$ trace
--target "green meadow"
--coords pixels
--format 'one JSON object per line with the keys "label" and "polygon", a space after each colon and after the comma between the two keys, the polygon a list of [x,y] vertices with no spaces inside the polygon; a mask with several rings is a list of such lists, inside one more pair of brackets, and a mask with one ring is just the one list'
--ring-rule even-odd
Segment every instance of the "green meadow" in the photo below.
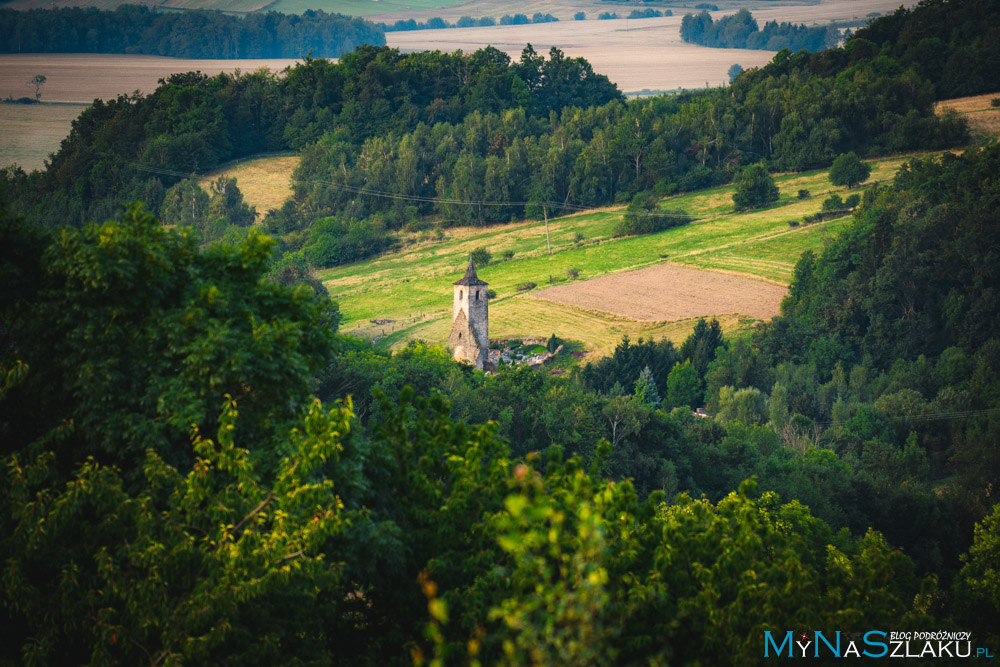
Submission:
{"label": "green meadow", "polygon": [[[567,269],[577,269],[580,281],[669,261],[694,268],[737,274],[786,286],[803,250],[820,250],[847,221],[849,216],[805,226],[788,224],[820,210],[823,199],[835,193],[845,196],[890,179],[906,157],[875,160],[869,182],[853,191],[831,185],[825,170],[776,176],[781,195],[778,202],[765,209],[735,214],[732,202],[733,185],[729,185],[666,198],[659,205],[666,210],[682,209],[700,219],[690,224],[655,234],[619,239],[610,237],[614,224],[623,214],[622,206],[549,219],[552,254],[547,253],[545,226],[540,220],[491,227],[448,229],[443,239],[433,240],[414,234],[400,250],[374,259],[321,271],[320,276],[344,314],[343,331],[375,339],[380,346],[397,347],[415,338],[443,344],[451,327],[452,282],[460,278],[473,248],[485,247],[494,255],[494,263],[479,269],[479,274],[497,294],[490,306],[490,337],[530,337],[555,335],[582,343],[584,349],[599,355],[609,352],[622,335],[684,339],[694,322],[643,322],[531,298],[530,292],[517,292],[517,286],[530,282],[538,284],[534,291],[568,280]],[[723,327],[730,331],[750,326],[753,322],[736,315],[724,318]],[[507,249],[515,254],[509,261],[495,261]],[[797,197],[800,188],[811,192],[806,200]]]}

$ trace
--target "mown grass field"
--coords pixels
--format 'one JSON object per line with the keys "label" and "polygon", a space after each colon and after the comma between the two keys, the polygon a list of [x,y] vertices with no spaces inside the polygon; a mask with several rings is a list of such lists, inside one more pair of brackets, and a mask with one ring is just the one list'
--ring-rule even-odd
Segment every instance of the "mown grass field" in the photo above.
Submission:
{"label": "mown grass field", "polygon": [[[490,337],[548,336],[551,332],[565,339],[582,342],[586,349],[598,355],[609,352],[623,334],[684,339],[694,322],[641,322],[529,298],[515,289],[520,283],[535,282],[539,288],[566,280],[566,268],[579,269],[581,280],[670,261],[695,268],[738,274],[787,286],[798,258],[805,249],[819,250],[846,221],[847,217],[807,226],[792,227],[787,223],[819,210],[823,199],[835,192],[845,196],[848,190],[831,186],[825,170],[777,176],[781,197],[777,204],[760,211],[733,213],[731,185],[668,198],[660,204],[664,209],[683,209],[702,218],[693,224],[646,236],[612,240],[611,229],[622,214],[621,208],[610,208],[549,220],[553,254],[547,254],[544,224],[539,220],[496,227],[452,229],[442,241],[419,240],[390,255],[321,272],[321,276],[345,316],[342,330],[378,339],[380,345],[399,346],[414,338],[442,344],[450,331],[452,283],[462,275],[470,250],[484,245],[497,257],[503,250],[514,250],[514,259],[484,267],[478,273],[498,294],[490,305]],[[889,180],[906,157],[875,161],[869,183]],[[751,323],[737,313],[721,322],[727,330],[748,327]],[[797,199],[799,189],[810,190],[810,199]],[[585,236],[582,244],[574,241],[577,232]],[[384,324],[373,324],[370,320],[393,320]]]}

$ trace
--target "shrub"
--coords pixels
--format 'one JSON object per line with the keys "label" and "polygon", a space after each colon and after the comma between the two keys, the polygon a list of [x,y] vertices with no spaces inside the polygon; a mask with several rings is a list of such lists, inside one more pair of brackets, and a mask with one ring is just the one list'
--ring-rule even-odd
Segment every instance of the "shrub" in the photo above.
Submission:
{"label": "shrub", "polygon": [[791,227],[795,227],[799,226],[800,222],[796,220],[789,220],[787,224]]}
{"label": "shrub", "polygon": [[810,196],[810,191],[806,189],[799,189],[797,195],[798,199],[808,199]]}
{"label": "shrub", "polygon": [[515,288],[516,292],[521,292],[528,291],[535,288],[537,285],[533,282],[527,282],[518,284]]}
{"label": "shrub", "polygon": [[578,278],[580,273],[580,270],[576,268],[566,268],[566,274],[569,279],[574,280]]}
{"label": "shrub", "polygon": [[585,237],[581,232],[576,232],[574,235],[574,242],[578,244],[582,243],[584,241]]}
{"label": "shrub", "polygon": [[757,163],[744,169],[736,179],[736,191],[733,195],[734,207],[739,211],[760,208],[778,200],[779,196],[779,191],[764,163]]}
{"label": "shrub", "polygon": [[491,300],[496,298],[497,294],[495,290],[493,289],[488,289],[487,292],[487,299]]}
{"label": "shrub", "polygon": [[513,257],[515,253],[513,250],[508,249],[501,252],[499,256],[501,261],[510,261]]}
{"label": "shrub", "polygon": [[598,19],[601,20],[617,19],[618,17],[615,12],[603,12],[598,15]]}
{"label": "shrub", "polygon": [[825,212],[832,212],[842,210],[846,206],[839,195],[835,194],[825,200],[822,204],[822,210]]}
{"label": "shrub", "polygon": [[840,155],[834,162],[829,173],[830,180],[834,185],[841,186],[853,187],[865,181],[871,175],[871,166],[860,159],[853,151],[845,154]]}
{"label": "shrub", "polygon": [[860,203],[861,198],[859,194],[855,193],[847,197],[844,201],[844,207],[852,209],[857,207]]}
{"label": "shrub", "polygon": [[1000,97],[996,98],[992,98],[990,103],[992,107],[1000,107]]}
{"label": "shrub", "polygon": [[573,18],[578,21],[583,20],[585,20],[586,16],[584,12],[580,11],[574,14]]}
{"label": "shrub", "polygon": [[615,225],[612,231],[614,237],[632,236],[659,232],[669,228],[686,224],[693,219],[682,210],[657,210],[659,199],[647,192],[640,192],[634,196],[625,213],[622,220]]}
{"label": "shrub", "polygon": [[478,267],[488,266],[492,258],[492,255],[488,249],[484,247],[477,247],[470,254],[473,263]]}

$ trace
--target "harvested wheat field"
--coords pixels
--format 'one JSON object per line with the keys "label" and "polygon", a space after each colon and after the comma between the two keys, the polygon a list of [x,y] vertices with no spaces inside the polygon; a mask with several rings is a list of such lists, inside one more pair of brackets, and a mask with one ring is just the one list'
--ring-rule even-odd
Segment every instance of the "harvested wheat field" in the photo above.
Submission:
{"label": "harvested wheat field", "polygon": [[[586,6],[561,0],[537,1],[525,0],[500,10],[489,0],[476,0],[452,6],[448,11],[436,11],[401,13],[421,18],[440,15],[453,19],[459,14],[496,16],[513,11],[551,12],[563,20],[553,23],[391,32],[386,34],[387,43],[404,51],[434,49],[449,52],[459,49],[468,52],[491,45],[516,59],[529,41],[539,53],[545,54],[552,45],[558,47],[571,57],[585,57],[592,65],[595,72],[606,75],[625,92],[703,88],[728,84],[728,68],[736,62],[745,69],[761,66],[770,61],[775,52],[758,50],[709,48],[683,42],[680,37],[680,25],[685,13],[696,11],[682,6],[672,6],[673,17],[641,19],[595,20],[599,12],[615,10],[624,17],[628,12],[616,3],[592,3]],[[829,2],[755,8],[752,13],[762,27],[767,20],[791,21],[809,24],[842,21],[862,23],[870,12],[893,12],[901,3],[897,0],[834,0]],[[734,3],[711,14],[716,20],[737,10]],[[584,9],[588,19],[581,21],[568,20],[577,9]],[[387,13],[386,20],[397,15]]]}
{"label": "harvested wheat field", "polygon": [[669,264],[661,264],[641,270],[611,275],[591,280],[572,283],[539,291],[533,297],[580,308],[606,312],[642,321],[672,321],[707,316],[738,314],[758,319],[768,319],[778,314],[781,300],[788,293],[786,288],[742,277],[687,268]]}
{"label": "harvested wheat field", "polygon": [[949,109],[956,111],[968,122],[969,127],[972,132],[992,136],[1000,136],[1000,108],[992,105],[993,99],[1000,99],[1000,92],[994,93],[946,100],[935,103],[935,112],[940,114]]}
{"label": "harvested wheat field", "polygon": [[212,181],[221,176],[234,178],[247,203],[256,208],[259,220],[270,210],[280,208],[284,201],[292,195],[292,179],[293,173],[299,162],[299,157],[295,155],[272,155],[243,159],[224,166],[199,179],[199,185],[209,192]]}
{"label": "harvested wheat field", "polygon": [[138,90],[148,95],[158,87],[158,80],[177,72],[200,71],[212,76],[221,72],[232,73],[238,69],[244,72],[252,72],[264,66],[276,72],[298,61],[290,59],[221,60],[199,60],[140,55],[97,54],[0,54],[0,96],[20,97],[33,95],[33,87],[27,83],[36,74],[46,75],[47,80],[41,90],[41,101],[90,104],[96,99],[113,99],[122,94],[130,94]]}

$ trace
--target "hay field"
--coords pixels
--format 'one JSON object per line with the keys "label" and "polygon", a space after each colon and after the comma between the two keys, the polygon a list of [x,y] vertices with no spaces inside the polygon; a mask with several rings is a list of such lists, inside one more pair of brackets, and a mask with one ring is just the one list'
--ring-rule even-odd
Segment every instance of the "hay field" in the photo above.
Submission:
{"label": "hay field", "polygon": [[[386,33],[387,44],[408,51],[435,49],[448,52],[458,49],[468,52],[491,45],[516,58],[529,41],[541,53],[556,45],[570,57],[585,57],[597,72],[606,75],[624,92],[716,86],[728,83],[727,69],[735,62],[746,68],[764,65],[773,57],[773,52],[741,49],[717,49],[688,44],[680,40],[680,25],[684,14],[695,11],[689,6],[672,6],[675,16],[663,18],[571,21],[573,12],[582,10],[593,20],[600,11],[615,11],[624,16],[633,8],[630,4],[616,7],[608,3],[572,3],[555,0],[504,4],[503,12],[490,2],[479,0],[451,7],[450,13],[423,13],[415,18],[440,15],[451,20],[463,14],[495,16],[514,11],[525,13],[549,12],[562,19],[556,23]],[[810,24],[841,20],[862,20],[870,12],[891,12],[899,6],[899,0],[836,0],[805,5],[785,5],[752,10],[759,24],[772,19]],[[735,11],[736,3],[718,3],[721,10],[712,13],[715,18]]]}
{"label": "hay field", "polygon": [[640,19],[561,21],[556,23],[480,28],[460,28],[386,33],[387,44],[405,51],[432,49],[450,52],[460,49],[469,52],[491,45],[517,60],[526,43],[531,43],[539,53],[547,53],[551,46],[558,47],[571,57],[585,57],[597,72],[606,75],[623,91],[654,90],[671,90],[728,84],[727,69],[736,62],[747,68],[765,65],[773,56],[773,52],[741,49],[715,49],[684,43],[679,36],[682,15],[671,17]]}
{"label": "hay field", "polygon": [[1000,92],[988,94],[946,100],[935,103],[935,112],[939,114],[948,109],[958,112],[968,122],[971,133],[991,136],[1000,136],[1000,107],[991,106],[991,101],[1000,97]]}
{"label": "hay field", "polygon": [[779,313],[781,301],[788,292],[785,288],[764,282],[743,277],[689,268],[671,264],[660,264],[643,269],[601,277],[591,280],[579,281],[534,292],[533,297],[589,310],[598,310],[640,321],[675,321],[707,316],[738,314],[761,320],[768,319]]}
{"label": "hay field", "polygon": [[[540,220],[485,228],[448,229],[444,240],[415,236],[400,251],[370,260],[319,272],[344,315],[343,331],[379,340],[379,345],[399,346],[414,338],[442,344],[450,329],[452,283],[462,275],[470,250],[484,245],[496,256],[505,250],[514,250],[513,260],[482,267],[479,274],[498,295],[490,304],[491,333],[496,336],[526,337],[556,335],[581,342],[597,355],[611,348],[622,334],[686,336],[692,320],[635,319],[609,312],[614,309],[598,304],[599,310],[555,303],[516,291],[520,283],[535,282],[539,291],[551,285],[580,285],[589,280],[669,263],[718,274],[743,276],[784,289],[790,281],[799,256],[806,250],[819,251],[847,221],[847,217],[803,227],[787,224],[821,209],[822,199],[835,192],[846,197],[848,190],[830,185],[826,170],[776,176],[782,199],[769,209],[743,213],[732,212],[732,185],[671,197],[660,204],[666,208],[681,208],[702,218],[693,224],[646,236],[614,239],[610,235],[615,222],[621,218],[622,207],[611,207],[550,220],[553,254],[547,254],[544,226]],[[907,156],[874,161],[871,182],[889,180]],[[746,308],[727,309],[729,326],[747,327],[754,318],[736,316]],[[566,283],[569,267],[580,271],[580,282]],[[797,190],[809,189],[811,198],[798,200]],[[719,309],[699,309],[701,315],[717,314]],[[577,232],[585,236],[582,243],[574,242]],[[384,325],[371,320],[392,320]]]}
{"label": "hay field", "polygon": [[62,141],[68,134],[73,120],[79,116],[86,105],[64,104],[36,104],[30,105],[0,104],[0,168],[15,164],[28,171],[42,169],[49,155],[57,151]]}
{"label": "hay field", "polygon": [[244,159],[224,166],[203,176],[199,181],[199,185],[208,192],[212,181],[221,176],[225,176],[236,179],[238,187],[243,194],[246,202],[257,209],[258,219],[262,219],[268,210],[280,208],[283,202],[292,195],[291,181],[294,170],[298,165],[300,159],[297,155],[284,154]]}
{"label": "hay field", "polygon": [[90,104],[96,99],[112,99],[121,94],[130,94],[137,90],[147,94],[156,89],[158,79],[166,77],[173,73],[199,70],[212,76],[221,72],[233,73],[238,69],[245,72],[254,71],[264,66],[276,72],[298,61],[289,59],[223,60],[198,60],[139,55],[95,54],[2,54],[0,58],[0,96],[22,97],[33,93],[27,82],[36,74],[46,75],[47,80],[41,90],[41,101]]}

